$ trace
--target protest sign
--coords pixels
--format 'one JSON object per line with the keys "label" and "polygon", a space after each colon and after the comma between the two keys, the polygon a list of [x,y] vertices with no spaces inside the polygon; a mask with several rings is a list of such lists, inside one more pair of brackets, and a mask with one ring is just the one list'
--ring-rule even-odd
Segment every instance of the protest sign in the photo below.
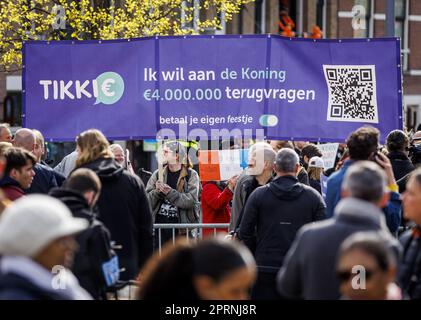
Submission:
{"label": "protest sign", "polygon": [[248,150],[242,149],[238,149],[234,150],[201,150],[199,153],[199,168],[201,181],[224,181],[236,175],[241,174],[244,169],[247,168]]}
{"label": "protest sign", "polygon": [[321,144],[317,145],[318,149],[322,152],[322,156],[324,163],[324,170],[327,170],[334,167],[335,162],[338,149],[339,145],[339,143],[328,143],[324,144]]}

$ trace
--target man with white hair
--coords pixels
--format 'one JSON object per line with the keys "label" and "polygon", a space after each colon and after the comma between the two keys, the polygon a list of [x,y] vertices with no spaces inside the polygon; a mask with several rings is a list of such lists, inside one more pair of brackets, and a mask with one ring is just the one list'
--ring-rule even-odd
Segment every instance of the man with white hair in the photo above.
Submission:
{"label": "man with white hair", "polygon": [[0,142],[5,142],[12,143],[13,138],[12,134],[10,130],[10,125],[7,123],[4,123],[0,124]]}
{"label": "man with white hair", "polygon": [[83,219],[73,217],[68,208],[58,200],[44,195],[30,195],[17,201],[3,212],[0,221],[0,300],[83,300],[92,298],[79,285],[76,279],[68,269],[71,265],[74,252],[78,249],[73,236],[87,228],[88,222]]}
{"label": "man with white hair", "polygon": [[275,163],[275,169],[277,176],[272,182],[255,190],[251,195],[246,204],[242,221],[240,226],[239,237],[254,254],[258,268],[258,274],[257,281],[252,291],[252,299],[270,300],[279,298],[276,287],[276,274],[281,267],[285,256],[291,245],[297,232],[304,224],[324,219],[326,206],[320,194],[312,188],[299,182],[297,176],[300,169],[299,158],[295,151],[287,148],[277,152]]}
{"label": "man with white hair", "polygon": [[245,171],[238,179],[234,192],[233,201],[230,224],[230,229],[237,233],[242,217],[242,212],[246,202],[251,193],[258,187],[266,184],[272,180],[273,172],[273,164],[276,154],[272,147],[268,143],[262,142],[258,142],[252,146],[249,150],[248,168]]}
{"label": "man with white hair", "polygon": [[124,168],[128,170],[131,174],[135,174],[129,158],[126,159],[126,155],[121,145],[117,144],[111,144],[109,148],[110,148],[110,150],[114,155],[114,157],[117,163]]}

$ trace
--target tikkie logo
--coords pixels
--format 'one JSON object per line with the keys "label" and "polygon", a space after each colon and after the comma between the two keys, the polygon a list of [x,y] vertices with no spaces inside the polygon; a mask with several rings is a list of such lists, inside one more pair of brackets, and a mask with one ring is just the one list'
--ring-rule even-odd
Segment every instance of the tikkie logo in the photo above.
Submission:
{"label": "tikkie logo", "polygon": [[43,96],[45,100],[51,99],[55,100],[91,98],[96,98],[95,105],[101,103],[108,105],[111,105],[120,100],[124,92],[124,80],[117,72],[104,72],[95,79],[82,81],[78,80],[73,81],[55,80],[40,80],[39,83],[43,88]]}

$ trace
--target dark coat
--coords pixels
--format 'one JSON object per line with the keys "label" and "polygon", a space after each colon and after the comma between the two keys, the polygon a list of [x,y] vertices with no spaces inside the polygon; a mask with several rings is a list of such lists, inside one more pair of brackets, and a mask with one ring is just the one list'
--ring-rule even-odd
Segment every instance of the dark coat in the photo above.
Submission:
{"label": "dark coat", "polygon": [[322,193],[321,190],[321,182],[317,180],[311,179],[309,179],[310,186],[316,190],[321,194]]}
{"label": "dark coat", "polygon": [[[242,219],[243,219],[244,214],[245,206],[250,196],[257,188],[261,186],[257,180],[254,176],[251,176],[251,179],[248,179],[243,182],[244,198],[244,205],[237,220],[237,222],[236,226],[234,230],[238,237],[239,237],[239,231]],[[268,184],[272,182],[275,177],[271,177],[266,184]]]}
{"label": "dark coat", "polygon": [[396,181],[400,179],[406,175],[414,170],[414,167],[412,163],[408,157],[402,152],[391,152],[387,155],[390,160],[393,170],[393,171]]}
{"label": "dark coat", "polygon": [[310,185],[309,178],[308,174],[305,168],[303,167],[302,167],[297,176],[297,178],[299,182],[309,186]]}
{"label": "dark coat", "polygon": [[98,174],[102,184],[102,188],[100,197],[97,204],[99,211],[99,220],[103,222],[110,232],[112,240],[116,242],[116,245],[121,245],[123,248],[116,251],[119,257],[120,266],[126,269],[120,276],[121,280],[128,280],[136,277],[139,270],[151,255],[153,250],[152,216],[150,206],[146,195],[144,186],[140,179],[136,176],[131,174],[116,163],[114,159],[108,158],[101,158],[89,163],[85,164],[81,166],[92,170]]}
{"label": "dark coat", "polygon": [[18,182],[9,176],[4,176],[0,181],[0,187],[3,191],[5,195],[9,200],[14,201],[25,195],[25,193]]}
{"label": "dark coat", "polygon": [[47,166],[37,163],[33,168],[35,175],[33,179],[32,183],[30,187],[26,192],[28,194],[40,193],[41,194],[47,194],[53,188],[59,187],[56,179],[55,174],[53,169]]}
{"label": "dark coat", "polygon": [[72,271],[78,280],[81,287],[83,287],[94,299],[105,298],[105,295],[107,287],[102,268],[103,263],[108,262],[115,254],[111,247],[111,241],[109,231],[95,216],[84,197],[80,194],[71,190],[61,189],[54,189],[50,191],[50,195],[62,201],[71,211],[74,217],[86,219],[89,223],[89,227],[77,235],[76,239],[79,248],[75,256]]}
{"label": "dark coat", "polygon": [[339,282],[335,275],[337,254],[339,247],[348,236],[359,231],[380,231],[398,254],[399,250],[399,243],[391,235],[387,228],[382,211],[370,203],[357,199],[347,198],[340,201],[336,207],[334,217],[324,221],[304,226],[299,232],[285,259],[284,264],[278,275],[277,283],[279,291],[284,297],[292,299],[321,300],[335,300],[340,298],[339,287]]}
{"label": "dark coat", "polygon": [[260,272],[265,272],[276,273],[282,265],[284,257],[293,241],[297,232],[304,224],[323,219],[325,218],[325,205],[321,196],[312,188],[298,182],[297,178],[290,176],[279,177],[269,184],[258,188],[251,195],[246,204],[243,218],[240,227],[240,237],[248,247],[252,250],[254,242],[255,229],[257,231],[256,248],[254,252],[255,258]]}
{"label": "dark coat", "polygon": [[409,230],[401,236],[400,241],[403,248],[403,253],[398,270],[398,281],[400,286],[405,293],[408,294],[411,299],[421,299],[421,227],[417,227],[412,230]]}
{"label": "dark coat", "polygon": [[58,187],[61,187],[64,182],[66,179],[66,177],[62,174],[56,171],[49,166],[46,162],[41,160],[41,162],[40,163],[48,168],[52,169],[52,171],[55,177]]}

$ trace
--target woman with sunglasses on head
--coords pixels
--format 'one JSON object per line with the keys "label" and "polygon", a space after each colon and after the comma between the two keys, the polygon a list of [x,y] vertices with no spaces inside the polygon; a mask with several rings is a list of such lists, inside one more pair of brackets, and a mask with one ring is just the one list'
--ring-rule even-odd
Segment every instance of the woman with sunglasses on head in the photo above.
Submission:
{"label": "woman with sunglasses on head", "polygon": [[[159,169],[153,173],[146,186],[146,191],[151,206],[154,219],[154,223],[165,224],[190,223],[199,223],[199,217],[200,205],[199,201],[200,183],[199,176],[195,170],[191,169],[191,165],[185,147],[177,141],[170,141],[163,144],[162,151],[158,156],[162,156],[163,164],[163,181],[159,181]],[[155,239],[155,250],[171,239],[179,234],[178,230],[168,229],[156,230]]]}
{"label": "woman with sunglasses on head", "polygon": [[358,300],[401,300],[401,292],[399,288],[395,283],[397,263],[395,255],[392,249],[387,245],[387,241],[377,232],[361,232],[348,237],[343,243],[339,251],[336,270],[337,276],[340,282],[340,291],[343,299]]}

